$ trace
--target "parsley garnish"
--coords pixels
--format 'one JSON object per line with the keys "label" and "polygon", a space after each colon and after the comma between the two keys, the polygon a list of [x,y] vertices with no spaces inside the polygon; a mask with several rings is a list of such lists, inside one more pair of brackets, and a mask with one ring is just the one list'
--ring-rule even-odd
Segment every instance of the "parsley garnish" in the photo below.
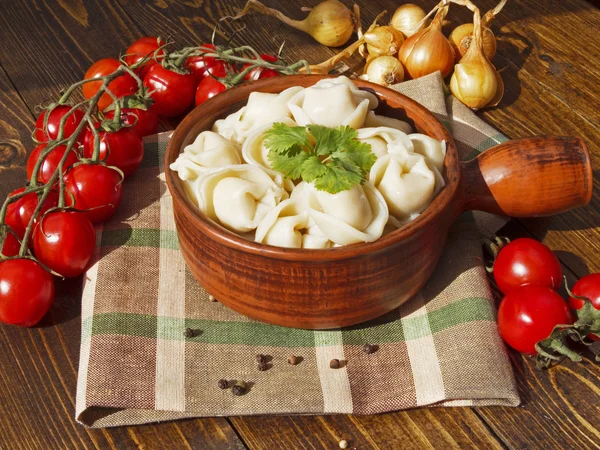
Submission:
{"label": "parsley garnish", "polygon": [[289,179],[302,179],[307,182],[314,183],[316,188],[333,194],[349,189],[353,186],[364,182],[370,169],[376,160],[376,155],[371,152],[371,145],[357,140],[357,132],[349,126],[341,126],[337,128],[330,128],[319,125],[314,125],[290,127],[282,123],[276,123],[265,134],[264,144],[270,150],[267,156],[274,169],[281,172]]}

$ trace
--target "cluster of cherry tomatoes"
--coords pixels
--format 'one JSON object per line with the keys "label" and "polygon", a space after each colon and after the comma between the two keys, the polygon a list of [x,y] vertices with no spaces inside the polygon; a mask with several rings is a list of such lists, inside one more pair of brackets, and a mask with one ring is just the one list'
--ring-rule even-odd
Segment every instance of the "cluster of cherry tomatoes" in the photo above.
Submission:
{"label": "cluster of cherry tomatoes", "polygon": [[[510,346],[523,353],[536,354],[536,344],[549,337],[556,326],[573,324],[574,316],[570,308],[577,311],[583,307],[585,301],[577,297],[584,297],[590,300],[595,309],[600,309],[600,273],[591,274],[582,278],[573,286],[572,293],[568,303],[555,291],[560,287],[562,280],[562,270],[556,255],[547,247],[538,241],[527,238],[521,238],[513,241],[501,249],[494,263],[493,270],[494,278],[499,289],[506,296],[502,299],[498,312],[498,322],[501,335]],[[588,338],[598,340],[599,336],[589,333]]]}
{"label": "cluster of cherry tomatoes", "polygon": [[[32,327],[47,313],[54,299],[54,278],[48,269],[64,277],[77,277],[86,270],[93,256],[96,240],[93,224],[101,223],[113,215],[121,200],[123,179],[133,174],[141,163],[144,152],[142,138],[156,132],[160,117],[178,117],[194,104],[198,105],[229,87],[224,80],[250,66],[234,67],[220,59],[201,55],[185,58],[180,67],[164,65],[157,61],[168,56],[163,51],[164,43],[156,37],[145,37],[138,40],[127,49],[124,63],[133,67],[151,99],[138,108],[122,107],[117,122],[124,126],[117,129],[105,128],[100,119],[95,125],[99,140],[99,161],[93,161],[96,139],[89,125],[75,138],[76,142],[63,163],[65,208],[59,208],[59,194],[56,189],[49,191],[39,213],[33,220],[34,227],[27,245],[36,258],[19,258],[21,243],[39,202],[39,192],[30,192],[8,205],[4,222],[10,229],[0,250],[5,259],[0,259],[0,322]],[[34,137],[38,144],[27,160],[27,176],[31,180],[36,165],[49,142],[59,138],[61,118],[69,114],[62,126],[62,139],[72,137],[85,117],[84,111],[61,104],[43,112],[37,119]],[[111,91],[102,94],[97,103],[97,118],[114,122],[114,100],[139,95],[141,90],[137,80],[126,72],[110,82],[107,87]],[[98,93],[103,83],[101,79],[114,73],[122,64],[118,59],[107,58],[95,62],[86,73],[82,90],[85,98],[90,99]],[[50,182],[68,148],[60,145],[51,150],[42,161],[37,174],[37,181],[41,186]],[[256,66],[244,76],[244,81],[280,75],[276,70]],[[279,59],[271,55],[260,55],[264,61],[275,62]],[[25,193],[25,187],[12,192],[9,197]],[[204,48],[215,50],[214,45],[206,44]]]}

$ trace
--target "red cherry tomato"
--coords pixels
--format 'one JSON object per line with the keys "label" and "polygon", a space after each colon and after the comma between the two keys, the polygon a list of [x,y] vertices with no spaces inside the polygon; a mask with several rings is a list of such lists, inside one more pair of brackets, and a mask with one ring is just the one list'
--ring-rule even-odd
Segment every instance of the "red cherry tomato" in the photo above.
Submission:
{"label": "red cherry tomato", "polygon": [[221,92],[225,91],[227,89],[225,85],[211,77],[207,77],[200,82],[196,91],[195,98],[195,105],[197,106]]}
{"label": "red cherry tomato", "polygon": [[[119,98],[135,93],[138,87],[134,78],[130,74],[125,74],[110,82],[108,87],[115,96]],[[111,58],[105,58],[96,62],[89,68],[84,77],[85,80],[109,75],[116,71],[121,64],[118,60]],[[86,99],[92,98],[98,91],[102,85],[102,81],[94,81],[83,84],[83,94]],[[101,111],[108,107],[113,101],[109,94],[105,93],[100,97],[97,106]]]}
{"label": "red cherry tomato", "polygon": [[144,80],[144,85],[150,90],[154,103],[152,107],[159,116],[169,117],[173,117],[181,115],[192,105],[194,98],[194,93],[197,83],[193,74],[180,74],[164,68],[157,64],[150,69]]}
{"label": "red cherry tomato", "polygon": [[[126,128],[123,128],[115,132],[110,132],[100,131],[100,152],[99,159],[109,166],[114,166],[118,168],[123,172],[125,177],[132,175],[140,164],[143,158],[144,151],[142,139],[133,132]],[[93,156],[94,148],[94,136],[92,132],[88,131],[85,137],[84,144],[84,158],[90,158]]]}
{"label": "red cherry tomato", "polygon": [[[256,80],[264,78],[275,77],[280,75],[276,70],[270,69],[262,67],[257,67],[244,76],[244,80]],[[278,61],[278,58],[275,56],[267,54],[261,54],[259,57],[265,61],[274,63]],[[251,66],[251,64],[247,63],[242,66],[242,71],[246,68]]]}
{"label": "red cherry tomato", "polygon": [[[201,56],[193,56],[186,59],[185,67],[189,69],[194,76],[197,83],[199,83],[210,74],[217,77],[224,77],[227,73],[227,69],[224,62],[213,57]],[[215,46],[211,44],[203,44],[202,46],[215,50]]]}
{"label": "red cherry tomato", "polygon": [[[27,227],[39,202],[39,198],[37,193],[29,193],[18,200],[8,205],[5,223],[10,226],[20,239],[23,239]],[[58,202],[58,195],[55,191],[50,191],[41,209],[40,216],[51,208],[57,206]],[[24,192],[25,188],[19,188],[8,195],[11,196]]]}
{"label": "red cherry tomato", "polygon": [[[50,179],[56,170],[60,161],[68,148],[64,144],[53,149],[45,158],[39,170],[37,180],[42,183],[47,183]],[[26,169],[28,179],[31,179],[35,165],[46,145],[47,144],[40,144],[32,151],[28,158]],[[63,166],[63,170],[66,171],[71,166],[79,161],[79,158],[73,148],[72,148]]]}
{"label": "red cherry tomato", "polygon": [[505,294],[520,286],[531,284],[550,287],[556,289],[560,286],[562,275],[562,270],[558,259],[550,249],[543,244],[533,239],[525,238],[518,238],[502,248],[494,263],[493,271],[496,282],[500,290]]}
{"label": "red cherry tomato", "polygon": [[535,354],[535,344],[549,336],[556,325],[573,323],[573,318],[571,312],[563,298],[549,287],[533,285],[525,285],[512,290],[503,298],[498,311],[498,323],[500,332],[504,340],[513,348],[523,353]]}
{"label": "red cherry tomato", "polygon": [[[571,290],[574,295],[588,298],[591,302],[595,309],[600,310],[600,273],[594,273],[585,276],[578,280]],[[577,310],[583,307],[585,301],[570,296],[569,301],[571,308]],[[588,337],[593,340],[600,340],[599,336],[589,333]]]}
{"label": "red cherry tomato", "polygon": [[[152,58],[157,50],[166,44],[163,41],[153,36],[147,36],[141,38],[136,41],[127,49],[125,58],[124,59],[126,63],[130,66],[136,63],[147,56],[151,58],[141,66],[136,69],[136,73],[143,79],[151,67],[157,63]],[[165,54],[161,49],[156,56],[162,56]]]}
{"label": "red cherry tomato", "polygon": [[54,297],[54,281],[52,275],[41,267],[37,262],[27,259],[12,259],[0,263],[0,322],[27,327],[37,324],[51,307]]}
{"label": "red cherry tomato", "polygon": [[[45,117],[48,111],[44,110],[38,117],[35,124],[36,130],[35,128],[34,138],[41,143],[57,139],[59,131],[60,120],[71,110],[70,106],[61,105],[54,108],[49,114],[47,124],[47,128],[44,128],[44,123]],[[70,138],[83,119],[84,115],[83,111],[77,109],[67,117],[64,126],[63,138]],[[84,131],[82,132],[77,139],[79,143],[83,142]]]}
{"label": "red cherry tomato", "polygon": [[15,256],[19,254],[20,245],[13,233],[7,233],[3,244],[0,250],[0,253],[6,257]]}
{"label": "red cherry tomato", "polygon": [[[75,201],[74,204],[68,204],[79,210],[82,210],[91,222],[96,223],[105,221],[113,215],[121,200],[122,190],[121,175],[115,170],[103,165],[95,164],[90,165],[86,164],[82,164],[69,170],[65,177],[65,186],[68,193],[72,194]],[[72,198],[67,194],[69,203]]]}
{"label": "red cherry tomato", "polygon": [[[121,108],[121,117],[124,123],[130,126],[128,129],[141,137],[142,137],[156,133],[159,123],[159,116],[151,109],[146,110],[135,108]],[[112,110],[105,113],[106,118],[110,119],[114,118],[115,112]]]}
{"label": "red cherry tomato", "polygon": [[87,267],[93,255],[95,246],[95,231],[92,224],[84,213],[72,211],[57,211],[46,214],[35,228],[33,239],[34,252],[38,260],[54,271],[65,277],[74,277],[83,273]]}

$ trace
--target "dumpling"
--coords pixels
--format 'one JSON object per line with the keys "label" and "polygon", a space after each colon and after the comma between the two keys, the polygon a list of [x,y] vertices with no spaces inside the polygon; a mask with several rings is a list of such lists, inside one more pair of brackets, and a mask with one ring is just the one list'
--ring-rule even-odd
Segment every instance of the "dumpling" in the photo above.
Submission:
{"label": "dumpling", "polygon": [[445,141],[439,141],[426,135],[416,133],[414,134],[409,134],[408,137],[413,143],[414,152],[423,155],[429,163],[435,167],[441,175],[443,172],[444,159],[446,154],[446,145]]}
{"label": "dumpling", "polygon": [[388,208],[384,198],[370,183],[366,182],[362,185],[355,185],[350,189],[334,194],[318,190],[311,184],[302,181],[292,192],[291,199],[296,201],[307,210],[310,217],[323,235],[336,244],[345,245],[362,242],[373,242],[381,236],[389,217]]}
{"label": "dumpling", "polygon": [[210,169],[222,167],[229,165],[241,164],[242,160],[239,146],[218,134],[211,131],[204,131],[198,135],[192,144],[186,146],[175,162],[170,165],[170,169],[178,172],[180,179],[185,180],[194,180],[201,173],[203,173]]}
{"label": "dumpling", "polygon": [[393,118],[385,116],[378,115],[373,111],[369,111],[365,120],[364,127],[387,127],[396,129],[403,132],[407,134],[412,133],[413,129],[409,123]]}
{"label": "dumpling", "polygon": [[[254,165],[260,166],[268,169],[272,169],[272,166],[268,158],[269,149],[264,144],[264,133],[272,127],[273,123],[270,123],[259,128],[250,135],[249,135],[242,147],[242,155],[245,162]],[[292,127],[297,125],[291,118],[285,118],[280,121],[288,126]]]}
{"label": "dumpling", "polygon": [[369,180],[384,197],[389,209],[389,214],[401,222],[409,220],[424,210],[432,200],[436,189],[437,180],[435,174],[428,166],[424,156],[415,153],[402,155],[396,153],[386,155],[378,159],[372,167],[369,176]]}
{"label": "dumpling", "polygon": [[324,79],[298,93],[288,102],[288,106],[296,122],[301,126],[316,124],[331,127],[337,127],[341,125],[347,125],[356,129],[363,127],[368,111],[378,106],[378,100],[373,94],[359,89],[347,77],[341,76],[336,78]]}
{"label": "dumpling", "polygon": [[291,118],[291,113],[287,105],[288,101],[295,95],[305,89],[296,86],[287,89],[278,94],[256,92],[252,92],[249,96],[247,105],[237,112],[232,114],[226,118],[216,121],[213,130],[238,143],[243,144],[247,137],[255,130],[265,125]]}
{"label": "dumpling", "polygon": [[371,151],[379,158],[389,153],[400,152],[413,152],[413,143],[405,133],[396,129],[387,127],[379,127],[375,128],[362,128],[357,131],[357,138],[359,141],[367,143],[371,145]]}
{"label": "dumpling", "polygon": [[209,173],[196,186],[196,193],[199,209],[212,219],[233,231],[241,233],[247,233],[255,229],[264,217],[283,200],[289,197],[288,193],[285,189],[283,177],[273,172],[269,173],[257,166],[244,164],[240,165],[230,166]]}
{"label": "dumpling", "polygon": [[283,201],[276,207],[269,212],[259,224],[256,230],[255,241],[264,244],[289,248],[329,248],[333,246],[333,242],[323,235],[309,215],[307,209],[302,204],[291,199],[288,199]]}

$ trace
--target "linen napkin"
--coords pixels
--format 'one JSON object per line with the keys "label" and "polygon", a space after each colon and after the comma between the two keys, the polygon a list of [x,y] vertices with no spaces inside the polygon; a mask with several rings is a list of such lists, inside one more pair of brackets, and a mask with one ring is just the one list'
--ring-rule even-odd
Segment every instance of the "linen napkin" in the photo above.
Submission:
{"label": "linen napkin", "polygon": [[[130,425],[188,417],[266,414],[317,414],[340,413],[369,414],[425,406],[449,406],[518,405],[519,399],[512,370],[497,329],[494,305],[482,261],[480,234],[494,232],[504,221],[490,215],[465,213],[451,228],[445,249],[434,275],[416,296],[399,308],[372,322],[337,330],[317,331],[282,328],[249,319],[213,301],[188,271],[180,253],[172,212],[172,201],[164,181],[163,157],[170,132],[146,138],[144,162],[136,174],[126,183],[124,196],[116,217],[98,228],[95,261],[85,276],[82,300],[82,335],[76,407],[76,421],[91,427]],[[446,98],[440,73],[400,84],[394,87],[429,108],[453,132],[463,160],[507,139],[451,97]],[[243,396],[234,396],[231,390],[217,387],[220,379],[245,381],[248,390]],[[267,355],[268,371],[258,371],[255,355]],[[342,368],[332,370],[329,365],[333,357],[347,362]],[[377,351],[369,355],[362,350],[365,343],[378,345]],[[292,366],[286,361],[291,354],[302,358],[300,363]],[[200,330],[197,336],[185,337],[185,327]]]}

